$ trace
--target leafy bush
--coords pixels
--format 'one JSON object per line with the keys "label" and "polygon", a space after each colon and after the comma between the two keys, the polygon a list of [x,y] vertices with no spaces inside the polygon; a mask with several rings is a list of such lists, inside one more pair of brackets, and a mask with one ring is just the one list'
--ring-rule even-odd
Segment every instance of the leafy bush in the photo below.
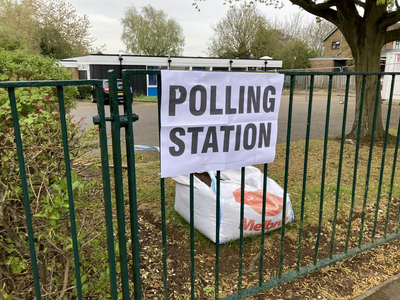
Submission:
{"label": "leafy bush", "polygon": [[[104,232],[94,232],[99,229],[98,219],[95,215],[101,208],[100,195],[97,203],[90,194],[94,191],[99,191],[100,181],[95,179],[87,180],[80,176],[76,160],[96,146],[95,140],[97,136],[96,129],[82,130],[79,121],[73,121],[69,115],[70,110],[75,106],[74,100],[77,95],[77,87],[64,87],[64,95],[66,116],[60,115],[59,106],[56,89],[51,87],[26,87],[14,89],[24,150],[25,167],[27,174],[30,204],[33,217],[33,224],[42,293],[47,295],[47,299],[73,298],[74,274],[68,195],[65,174],[66,169],[61,131],[61,118],[66,118],[68,141],[72,165],[72,177],[79,234],[78,240],[82,257],[93,257],[96,261],[82,261],[82,279],[85,292],[94,294],[96,286],[84,282],[89,274],[94,278],[106,275],[106,264],[107,258],[105,252],[98,251],[103,244]],[[33,282],[19,167],[16,149],[13,123],[9,98],[7,90],[0,89],[0,192],[0,261],[4,262],[0,267],[0,294],[11,295],[12,299],[34,298],[32,286]],[[0,52],[0,81],[45,80],[69,80],[71,75],[53,60],[36,55],[16,54],[8,52]],[[83,243],[82,238],[90,236],[90,242]],[[93,247],[98,247],[96,254]]]}
{"label": "leafy bush", "polygon": [[79,86],[78,89],[78,93],[77,98],[80,99],[90,99],[90,97],[93,93],[93,87],[88,85],[86,86]]}

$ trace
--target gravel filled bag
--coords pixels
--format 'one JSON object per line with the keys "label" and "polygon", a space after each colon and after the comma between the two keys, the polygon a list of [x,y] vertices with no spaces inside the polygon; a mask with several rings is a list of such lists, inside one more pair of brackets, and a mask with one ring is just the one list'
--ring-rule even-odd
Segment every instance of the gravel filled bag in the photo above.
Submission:
{"label": "gravel filled bag", "polygon": [[[213,172],[203,173],[200,179],[194,175],[194,227],[204,235],[215,243],[216,241],[216,224],[218,224],[220,231],[220,243],[223,243],[240,238],[241,175],[241,168],[221,171],[220,192],[220,218],[216,223],[216,179]],[[243,228],[244,236],[261,234],[262,226],[262,218],[265,217],[265,232],[271,231],[282,227],[283,200],[284,190],[273,180],[267,177],[267,186],[266,209],[265,215],[262,217],[263,193],[263,173],[258,169],[254,167],[245,167],[244,211]],[[176,182],[175,209],[187,222],[190,222],[190,178],[188,174],[180,176],[172,177]],[[294,215],[291,204],[289,194],[287,194],[286,201],[286,223],[290,222],[294,220]]]}

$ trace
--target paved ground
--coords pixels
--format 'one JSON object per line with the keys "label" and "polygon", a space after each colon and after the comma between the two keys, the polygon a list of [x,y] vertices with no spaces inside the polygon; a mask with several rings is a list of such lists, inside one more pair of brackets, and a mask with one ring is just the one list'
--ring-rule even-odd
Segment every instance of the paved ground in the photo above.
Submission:
{"label": "paved ground", "polygon": [[370,290],[363,294],[355,298],[354,300],[400,300],[400,274],[397,274],[397,275]]}
{"label": "paved ground", "polygon": [[[134,134],[135,144],[140,145],[148,145],[153,146],[159,144],[158,127],[158,109],[156,103],[151,103],[135,102],[133,105],[133,111],[138,114],[140,119],[134,125]],[[296,140],[305,139],[307,121],[308,101],[305,95],[297,94],[294,99],[291,136],[291,140]],[[311,134],[311,139],[320,139],[324,137],[327,102],[326,95],[322,94],[315,94],[313,102]],[[339,103],[342,98],[336,93],[332,94],[331,110],[329,124],[329,136],[340,136],[341,134],[343,109],[344,105]],[[288,95],[283,95],[281,103],[278,125],[278,143],[282,143],[286,141],[287,134],[288,114]],[[78,121],[81,117],[86,117],[85,122],[87,126],[93,126],[92,117],[97,114],[97,105],[86,101],[80,101],[77,108],[72,113]],[[348,117],[346,123],[347,132],[351,127],[353,120],[355,108],[355,98],[350,96],[348,108]],[[397,102],[392,109],[391,125],[396,126],[399,119],[400,111],[400,106]],[[383,115],[386,116],[387,109],[387,105],[383,105]],[[109,123],[107,130],[111,137]],[[109,108],[107,105],[106,112],[109,116]],[[120,105],[120,111],[123,111],[122,105]]]}

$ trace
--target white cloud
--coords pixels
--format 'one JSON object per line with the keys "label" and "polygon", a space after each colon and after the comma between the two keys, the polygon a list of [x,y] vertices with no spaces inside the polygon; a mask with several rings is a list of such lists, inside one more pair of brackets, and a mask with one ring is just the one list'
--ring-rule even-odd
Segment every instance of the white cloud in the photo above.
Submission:
{"label": "white cloud", "polygon": [[115,19],[100,14],[96,14],[89,17],[92,25],[92,27],[90,30],[92,36],[96,38],[95,46],[106,45],[106,52],[110,52],[114,53],[125,49],[125,45],[121,42],[122,27],[120,24],[120,22]]}

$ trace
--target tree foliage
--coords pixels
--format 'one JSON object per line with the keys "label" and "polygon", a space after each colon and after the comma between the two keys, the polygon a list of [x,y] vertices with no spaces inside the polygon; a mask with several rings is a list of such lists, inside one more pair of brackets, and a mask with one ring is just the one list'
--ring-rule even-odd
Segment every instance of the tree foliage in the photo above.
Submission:
{"label": "tree foliage", "polygon": [[310,62],[309,57],[315,57],[318,55],[317,50],[310,48],[307,43],[298,39],[291,39],[282,49],[280,53],[280,58],[283,62],[282,69],[302,69],[310,67]]}
{"label": "tree foliage", "polygon": [[40,54],[56,58],[62,58],[69,57],[73,56],[74,50],[73,52],[72,46],[64,37],[62,34],[55,26],[49,25],[49,26],[38,28],[33,37],[32,37],[39,48]]}
{"label": "tree foliage", "polygon": [[208,51],[211,56],[236,58],[248,58],[252,56],[252,46],[256,40],[257,32],[259,36],[261,30],[266,28],[267,22],[265,16],[263,16],[255,6],[247,6],[246,4],[242,4],[239,8],[234,6],[229,9],[225,17],[214,25],[211,26],[214,32],[208,47]]}
{"label": "tree foliage", "polygon": [[280,53],[285,44],[286,40],[282,31],[278,29],[268,29],[261,27],[257,30],[256,35],[251,47],[253,56],[255,58],[259,58],[266,55],[275,58],[280,56]]}
{"label": "tree foliage", "polygon": [[309,47],[316,50],[319,56],[323,54],[324,46],[323,40],[335,27],[333,24],[325,20],[321,20],[319,19],[304,26],[304,32],[307,32],[308,34],[304,36],[304,40],[308,43]]}
{"label": "tree foliage", "polygon": [[[305,40],[300,40],[301,36],[306,36],[302,31],[301,25],[296,29],[290,28],[287,23],[273,24],[266,19],[254,5],[249,6],[245,3],[240,6],[232,6],[228,11],[226,16],[215,25],[212,25],[214,33],[208,48],[211,56],[234,58],[259,58],[265,56],[269,56],[274,58],[283,60],[283,68],[305,68],[309,67],[309,58],[317,55],[317,52],[310,49]],[[295,15],[294,22],[299,20]]]}
{"label": "tree foliage", "polygon": [[[300,7],[306,11],[333,24],[339,28],[348,42],[353,54],[356,66],[359,71],[376,71],[380,68],[376,64],[377,59],[371,64],[365,64],[371,55],[367,55],[367,50],[378,50],[379,55],[384,44],[400,39],[400,27],[389,31],[389,27],[400,21],[400,6],[398,1],[372,0],[350,0],[346,1],[336,0],[328,0],[324,1],[312,0],[289,0],[294,4]],[[281,6],[281,0],[256,0],[253,2],[263,3],[267,5]],[[194,0],[193,4],[197,9],[201,0]],[[229,0],[224,0],[223,3],[232,3],[235,1]],[[375,58],[378,57],[376,51],[372,51]],[[242,5],[248,6],[246,3]]]}
{"label": "tree foliage", "polygon": [[306,15],[309,15],[303,11],[300,11],[282,20],[275,19],[272,21],[270,21],[272,28],[280,30],[285,37],[286,41],[292,39],[297,39],[306,42],[310,48],[317,51],[321,56],[323,49],[323,39],[337,26],[323,19],[319,18],[310,18]]}
{"label": "tree foliage", "polygon": [[0,26],[0,33],[1,49],[13,51],[21,51],[33,54],[37,53],[59,59],[74,56],[83,55],[89,53],[94,41],[90,36],[89,30],[91,26],[87,16],[78,16],[73,6],[63,0],[0,0],[0,17],[8,22],[2,22]]}
{"label": "tree foliage", "polygon": [[162,56],[171,55],[176,56],[182,54],[185,43],[183,32],[183,30],[177,21],[171,18],[168,18],[167,14],[161,10],[157,10],[150,5],[142,7],[141,12],[139,12],[133,5],[127,8],[121,21],[123,28],[122,40],[128,50],[135,54],[157,56]]}

